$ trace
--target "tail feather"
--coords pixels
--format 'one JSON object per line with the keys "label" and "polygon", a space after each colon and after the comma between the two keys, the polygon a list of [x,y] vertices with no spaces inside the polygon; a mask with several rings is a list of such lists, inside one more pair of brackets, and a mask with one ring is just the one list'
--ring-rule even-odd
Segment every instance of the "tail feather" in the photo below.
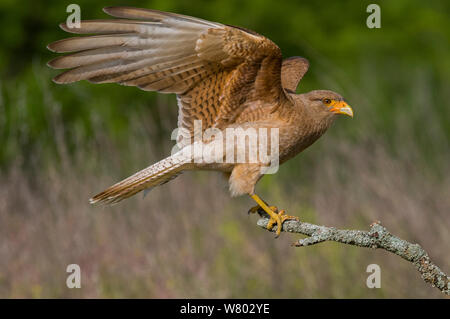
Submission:
{"label": "tail feather", "polygon": [[90,204],[96,204],[100,203],[107,204],[113,204],[132,196],[141,191],[166,183],[180,174],[183,170],[187,169],[189,164],[184,157],[175,154],[148,167],[121,181],[117,183],[100,193],[90,199]]}

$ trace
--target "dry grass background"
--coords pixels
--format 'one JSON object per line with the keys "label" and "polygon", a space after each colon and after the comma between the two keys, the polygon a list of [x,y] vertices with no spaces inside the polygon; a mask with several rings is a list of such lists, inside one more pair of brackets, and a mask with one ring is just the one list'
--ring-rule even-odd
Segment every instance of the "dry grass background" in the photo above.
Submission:
{"label": "dry grass background", "polygon": [[[299,237],[285,232],[279,239],[256,226],[257,216],[248,216],[246,212],[253,204],[249,198],[230,199],[227,185],[220,174],[204,172],[190,172],[182,175],[170,183],[153,190],[143,199],[141,194],[114,207],[91,207],[87,198],[114,182],[160,158],[170,151],[170,144],[159,137],[153,119],[147,116],[136,116],[127,141],[118,143],[104,133],[102,120],[93,118],[98,128],[90,144],[78,144],[70,155],[62,133],[65,124],[59,118],[59,105],[47,87],[43,87],[58,153],[51,161],[45,160],[47,155],[36,150],[24,170],[24,157],[18,156],[10,167],[0,173],[0,297],[15,298],[30,297],[135,298],[239,298],[393,297],[436,298],[443,297],[440,292],[424,283],[412,265],[396,256],[380,251],[328,243],[305,248],[293,248],[288,245]],[[358,141],[344,138],[335,127],[305,154],[283,167],[277,175],[264,177],[257,189],[266,200],[307,221],[343,228],[367,228],[372,221],[379,220],[393,233],[410,241],[420,243],[444,271],[450,271],[449,242],[450,181],[445,155],[437,166],[437,174],[431,173],[425,155],[416,149],[414,142],[404,138],[414,134],[403,126],[394,156],[388,144],[359,130],[361,137]],[[380,264],[382,272],[382,289],[366,288],[366,266],[373,263]],[[82,289],[66,288],[66,266],[73,263],[79,264],[82,272]],[[156,106],[171,119],[175,108],[167,108],[168,99],[162,96]],[[370,105],[361,104],[355,111],[363,117],[371,114]],[[164,126],[174,127],[170,119]]]}

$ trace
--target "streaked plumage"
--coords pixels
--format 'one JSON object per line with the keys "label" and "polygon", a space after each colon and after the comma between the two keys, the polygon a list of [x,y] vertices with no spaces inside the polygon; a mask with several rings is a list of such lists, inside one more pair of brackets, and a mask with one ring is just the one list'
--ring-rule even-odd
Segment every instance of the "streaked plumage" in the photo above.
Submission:
{"label": "streaked plumage", "polygon": [[[282,60],[281,49],[270,40],[252,31],[182,15],[154,10],[125,7],[108,7],[103,11],[117,19],[82,21],[80,28],[68,28],[64,23],[60,27],[67,32],[92,35],[65,39],[52,43],[47,47],[52,51],[71,54],[58,57],[47,63],[50,67],[58,69],[69,69],[54,78],[54,82],[64,84],[84,80],[96,83],[116,83],[138,87],[144,90],[176,94],[179,108],[178,127],[193,133],[194,121],[201,121],[203,130],[210,128],[226,129],[231,127],[278,128],[280,133],[280,159],[281,163],[302,151],[322,135],[331,124],[336,114],[352,112],[339,94],[329,91],[315,91],[305,94],[295,95],[296,86],[310,66],[308,61],[300,56]],[[223,171],[230,174],[230,190],[233,195],[250,194],[253,198],[255,185],[261,177],[261,167],[268,163],[215,164],[193,163],[191,158],[177,153],[114,185],[91,199],[92,203],[102,202],[113,203],[133,195],[140,191],[166,182],[183,171],[190,169],[211,169]],[[280,218],[276,214],[268,212],[280,224]]]}

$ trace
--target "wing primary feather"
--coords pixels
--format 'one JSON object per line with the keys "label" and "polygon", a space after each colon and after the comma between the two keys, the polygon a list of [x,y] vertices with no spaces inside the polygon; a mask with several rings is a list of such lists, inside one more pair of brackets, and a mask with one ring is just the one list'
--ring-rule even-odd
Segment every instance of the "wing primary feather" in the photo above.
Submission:
{"label": "wing primary feather", "polygon": [[[193,64],[192,63],[192,56],[187,56],[182,58],[173,60],[168,62],[167,61],[163,61],[157,64],[152,65],[127,71],[119,72],[112,74],[107,74],[94,77],[90,78],[89,80],[95,83],[100,83],[123,82],[128,81],[160,72],[168,72],[173,69]],[[199,65],[203,64],[197,61],[196,63]]]}
{"label": "wing primary feather", "polygon": [[72,27],[68,27],[66,23],[62,23],[59,25],[61,29],[67,32],[75,34],[92,34],[99,33],[108,34],[123,33],[136,32],[134,33],[142,32],[145,28],[150,26],[167,27],[163,23],[159,22],[141,21],[136,21],[124,19],[105,19],[103,20],[85,20],[81,21],[79,28]]}
{"label": "wing primary feather", "polygon": [[146,9],[130,7],[122,6],[103,7],[103,11],[109,15],[114,17],[121,18],[130,19],[147,20],[160,22],[166,20],[174,20],[178,21],[182,20],[196,24],[211,27],[222,27],[222,24],[209,21],[201,19],[174,13],[167,12],[151,9]]}

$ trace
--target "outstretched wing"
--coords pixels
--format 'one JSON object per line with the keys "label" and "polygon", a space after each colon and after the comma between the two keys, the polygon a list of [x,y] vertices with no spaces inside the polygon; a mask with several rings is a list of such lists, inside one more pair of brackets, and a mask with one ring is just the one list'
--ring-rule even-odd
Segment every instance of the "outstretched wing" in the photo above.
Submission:
{"label": "outstretched wing", "polygon": [[53,78],[56,83],[69,83],[82,80],[88,80],[95,83],[109,83],[114,82],[126,85],[136,86],[144,90],[177,94],[179,107],[178,126],[192,131],[194,120],[202,120],[203,129],[214,126],[219,127],[233,122],[248,102],[255,99],[272,104],[285,96],[281,86],[281,51],[272,41],[251,31],[182,15],[147,9],[141,9],[126,7],[109,7],[104,9],[106,13],[118,19],[82,21],[80,28],[69,28],[65,23],[60,26],[67,32],[83,34],[98,34],[89,36],[64,39],[48,45],[49,50],[62,53],[73,52],[68,55],[58,57],[48,63],[50,67],[58,69],[71,69]]}
{"label": "outstretched wing", "polygon": [[297,88],[298,84],[304,75],[308,71],[309,63],[307,59],[300,57],[295,56],[283,60],[282,65],[281,73],[281,77],[282,87],[290,93],[295,93]]}

